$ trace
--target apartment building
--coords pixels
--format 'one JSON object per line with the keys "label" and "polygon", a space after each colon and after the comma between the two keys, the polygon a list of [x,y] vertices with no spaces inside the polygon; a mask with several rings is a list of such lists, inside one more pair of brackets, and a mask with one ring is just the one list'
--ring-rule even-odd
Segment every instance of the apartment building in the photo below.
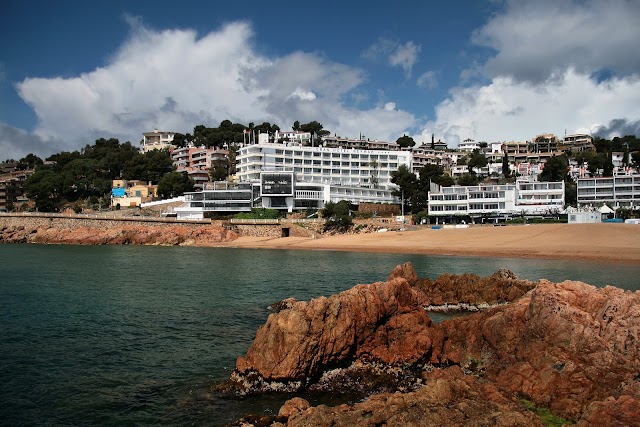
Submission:
{"label": "apartment building", "polygon": [[160,131],[157,129],[155,129],[151,132],[147,132],[143,133],[143,145],[142,150],[145,152],[152,150],[158,149],[171,148],[174,137],[177,132],[165,131]]}
{"label": "apartment building", "polygon": [[640,207],[640,174],[631,174],[627,175],[617,175],[612,177],[580,178],[577,179],[577,200],[578,206],[591,206],[596,207],[606,203],[608,205],[614,207]]}
{"label": "apartment building", "polygon": [[434,191],[429,194],[429,204],[428,209],[429,215],[452,221],[465,217],[469,217],[473,220],[488,216],[502,216],[519,215],[523,213],[527,215],[541,215],[558,212],[564,208],[564,182],[540,182],[518,181],[514,184],[441,187],[439,191]]}
{"label": "apartment building", "polygon": [[186,172],[190,178],[194,181],[196,188],[202,189],[205,183],[210,182],[209,171],[213,164],[218,161],[225,160],[228,158],[228,150],[219,149],[214,147],[208,148],[203,146],[197,147],[193,145],[175,148],[170,152],[177,172]]}
{"label": "apartment building", "polygon": [[12,211],[17,203],[29,201],[25,196],[24,187],[24,183],[29,176],[33,174],[34,170],[14,171],[16,170],[0,174],[0,212],[5,212]]}
{"label": "apartment building", "polygon": [[535,153],[547,153],[559,151],[558,150],[559,139],[553,134],[540,134],[533,138],[530,145],[530,152]]}
{"label": "apartment building", "polygon": [[458,151],[469,152],[471,152],[477,149],[479,150],[480,148],[480,144],[472,139],[468,138],[458,145]]}
{"label": "apartment building", "polygon": [[566,135],[561,143],[558,148],[562,151],[567,153],[572,152],[591,151],[595,152],[595,147],[593,144],[593,139],[590,135],[586,134],[574,134],[570,135]]}

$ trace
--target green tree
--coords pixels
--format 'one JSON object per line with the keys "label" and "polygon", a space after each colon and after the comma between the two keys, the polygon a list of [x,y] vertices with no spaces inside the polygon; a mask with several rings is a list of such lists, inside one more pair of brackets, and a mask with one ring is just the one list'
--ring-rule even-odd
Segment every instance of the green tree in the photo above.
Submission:
{"label": "green tree", "polygon": [[176,172],[171,172],[163,176],[158,183],[158,194],[161,198],[166,199],[182,195],[186,192],[194,191],[194,182],[188,177],[186,173]]}
{"label": "green tree", "polygon": [[322,124],[316,121],[311,122],[299,125],[299,129],[304,132],[308,132],[319,137],[325,136],[330,134],[329,130],[324,130]]}
{"label": "green tree", "polygon": [[539,176],[539,181],[557,182],[565,180],[568,172],[568,161],[565,155],[559,156],[553,156],[545,163],[542,171]]}
{"label": "green tree", "polygon": [[415,142],[413,138],[409,136],[405,135],[397,139],[396,142],[401,148],[415,147]]}
{"label": "green tree", "polygon": [[473,174],[477,173],[475,171],[476,168],[481,168],[485,167],[488,163],[487,157],[476,148],[467,162],[468,170],[469,168],[469,173]]}
{"label": "green tree", "polygon": [[603,169],[603,176],[607,177],[611,177],[613,175],[613,171],[614,167],[612,159],[612,153],[610,150],[607,154]]}
{"label": "green tree", "polygon": [[297,121],[294,121],[292,128],[293,131],[299,131],[300,129],[300,122],[296,120]]}
{"label": "green tree", "polygon": [[227,178],[229,174],[229,163],[227,159],[219,159],[211,161],[211,166],[209,170],[209,174],[211,181],[221,181]]}
{"label": "green tree", "polygon": [[332,202],[328,202],[321,211],[322,218],[325,218],[325,223],[324,227],[325,231],[331,231],[346,232],[352,227],[353,223],[351,215],[350,206],[349,202],[344,200],[337,203]]}
{"label": "green tree", "polygon": [[603,153],[598,153],[593,156],[588,162],[588,166],[587,168],[591,175],[596,175],[599,169],[603,169],[607,159],[606,155]]}
{"label": "green tree", "polygon": [[473,186],[478,185],[478,179],[476,175],[468,173],[466,173],[457,178],[457,184],[461,186]]}
{"label": "green tree", "polygon": [[627,146],[626,145],[624,150],[623,157],[623,162],[622,160],[623,165],[628,166],[630,165],[630,154],[629,150]]}
{"label": "green tree", "polygon": [[640,169],[640,151],[636,151],[638,152],[633,152],[631,155],[631,161],[633,165],[636,169]]}
{"label": "green tree", "polygon": [[62,186],[60,174],[56,172],[50,167],[44,166],[38,168],[24,183],[25,192],[29,198],[35,202],[36,209],[41,212],[54,212],[59,210],[62,200],[60,190]]}
{"label": "green tree", "polygon": [[43,164],[43,160],[39,157],[31,153],[19,160],[18,169],[21,170],[31,169],[35,169],[35,167]]}
{"label": "green tree", "polygon": [[502,173],[505,178],[509,178],[511,174],[511,171],[508,157],[507,153],[503,153],[502,164]]}
{"label": "green tree", "polygon": [[402,164],[396,171],[392,172],[391,178],[391,182],[397,185],[398,189],[393,191],[393,195],[398,197],[405,203],[404,210],[408,211],[407,207],[411,206],[413,211],[414,206],[418,204],[416,198],[418,187],[418,181],[416,175],[410,171],[406,165]]}

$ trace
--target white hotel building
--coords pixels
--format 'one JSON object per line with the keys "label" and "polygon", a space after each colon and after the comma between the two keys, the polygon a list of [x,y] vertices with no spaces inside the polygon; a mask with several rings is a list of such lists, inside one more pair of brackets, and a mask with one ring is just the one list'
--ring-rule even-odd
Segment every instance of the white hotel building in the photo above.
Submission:
{"label": "white hotel building", "polygon": [[430,216],[448,218],[453,221],[455,217],[468,216],[472,218],[479,218],[489,216],[533,215],[541,215],[557,213],[564,208],[564,182],[538,182],[518,181],[514,184],[441,187],[440,191],[429,193],[428,211]]}
{"label": "white hotel building", "polygon": [[310,208],[321,209],[329,201],[335,202],[346,200],[354,204],[365,202],[380,203],[396,203],[400,201],[391,193],[396,187],[391,181],[391,174],[404,164],[411,170],[412,157],[409,151],[366,150],[303,146],[295,144],[259,143],[241,147],[236,159],[237,175],[239,183],[223,189],[214,189],[185,195],[189,206],[174,209],[179,218],[201,218],[210,213],[249,211],[255,207],[273,208],[291,211]]}

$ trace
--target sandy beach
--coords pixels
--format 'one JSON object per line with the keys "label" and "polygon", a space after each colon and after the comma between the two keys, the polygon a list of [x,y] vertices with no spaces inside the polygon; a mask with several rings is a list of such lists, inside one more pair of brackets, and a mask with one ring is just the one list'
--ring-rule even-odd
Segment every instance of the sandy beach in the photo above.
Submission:
{"label": "sandy beach", "polygon": [[436,230],[426,227],[418,227],[410,231],[331,236],[314,239],[293,237],[283,238],[263,238],[243,237],[228,243],[216,246],[247,248],[323,250],[399,253],[526,258],[594,260],[600,262],[631,264],[640,263],[640,224],[540,224],[493,227],[494,226],[480,226],[463,229],[442,229]]}

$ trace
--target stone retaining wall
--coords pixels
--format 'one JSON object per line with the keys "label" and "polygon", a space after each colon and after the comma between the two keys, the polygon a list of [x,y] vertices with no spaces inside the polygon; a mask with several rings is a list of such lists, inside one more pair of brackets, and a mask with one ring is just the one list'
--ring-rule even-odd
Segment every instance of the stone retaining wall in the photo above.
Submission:
{"label": "stone retaining wall", "polygon": [[168,222],[121,219],[85,218],[43,217],[33,216],[0,216],[0,229],[22,227],[31,229],[38,228],[70,229],[87,228],[101,230],[108,230],[130,226],[145,226],[165,228],[172,228],[177,226],[196,229],[201,227],[220,226],[230,229],[242,236],[282,238],[282,228],[288,228],[290,237],[313,237],[317,232],[313,229],[308,229],[293,223],[284,223],[280,225],[232,225],[227,221],[211,221],[211,224],[205,223],[199,223],[167,221]]}
{"label": "stone retaining wall", "polygon": [[41,217],[31,216],[27,217],[13,216],[0,216],[0,228],[7,227],[21,227],[36,228],[40,227],[66,229],[85,228],[93,228],[101,230],[105,230],[127,226],[151,226],[165,228],[169,228],[178,226],[190,228],[197,228],[205,226],[210,226],[211,224],[165,222],[157,221],[152,222],[140,220],[141,221],[132,220],[106,219],[94,218],[88,219],[53,217]]}

